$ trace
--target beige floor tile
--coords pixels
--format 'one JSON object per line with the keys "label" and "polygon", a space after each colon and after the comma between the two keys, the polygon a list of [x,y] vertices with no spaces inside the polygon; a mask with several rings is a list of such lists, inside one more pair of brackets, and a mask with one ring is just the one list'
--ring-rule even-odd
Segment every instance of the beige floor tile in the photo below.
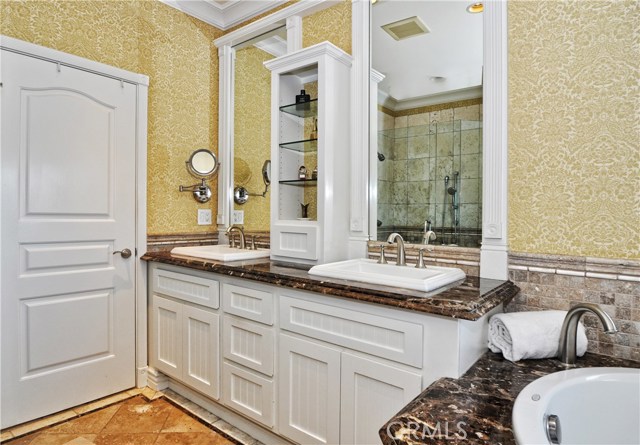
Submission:
{"label": "beige floor tile", "polygon": [[84,415],[47,429],[47,433],[96,434],[102,431],[102,430],[107,424],[119,409],[120,405],[116,404]]}
{"label": "beige floor tile", "polygon": [[169,414],[169,409],[176,409],[164,400],[156,400],[152,402],[148,402],[142,397],[138,396],[123,402],[118,410],[105,427],[103,432],[112,434],[133,432],[142,433],[156,433],[160,431],[166,420]]}
{"label": "beige floor tile", "polygon": [[0,434],[0,442],[3,442],[8,440],[14,437],[12,433],[8,430],[6,431],[2,431]]}
{"label": "beige floor tile", "polygon": [[94,445],[94,436],[90,439],[86,438],[86,436],[81,436],[83,437],[78,437],[64,444],[65,445]]}
{"label": "beige floor tile", "polygon": [[159,392],[147,387],[146,387],[142,390],[141,394],[150,400],[153,400],[156,395]]}
{"label": "beige floor tile", "polygon": [[161,431],[162,433],[173,432],[209,432],[212,430],[189,415],[184,413],[176,408],[171,411]]}
{"label": "beige floor tile", "polygon": [[67,410],[45,418],[22,424],[12,428],[8,431],[16,437],[26,434],[72,418],[77,417],[77,414],[72,410]]}
{"label": "beige floor tile", "polygon": [[144,388],[134,388],[128,391],[126,392],[131,396],[135,396],[141,394]]}
{"label": "beige floor tile", "polygon": [[219,435],[213,432],[207,433],[163,433],[159,434],[157,441],[154,445],[235,445],[234,443]]}
{"label": "beige floor tile", "polygon": [[125,391],[125,392],[118,393],[78,407],[74,408],[74,411],[79,414],[82,414],[114,404],[126,400],[132,397]]}
{"label": "beige floor tile", "polygon": [[151,445],[155,444],[159,434],[153,433],[117,433],[115,434],[99,434],[94,441],[95,445]]}

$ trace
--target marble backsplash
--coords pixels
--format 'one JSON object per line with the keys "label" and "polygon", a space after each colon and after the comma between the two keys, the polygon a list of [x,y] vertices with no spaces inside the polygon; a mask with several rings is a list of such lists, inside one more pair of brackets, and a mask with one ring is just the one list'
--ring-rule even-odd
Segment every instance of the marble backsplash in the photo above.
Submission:
{"label": "marble backsplash", "polygon": [[505,307],[506,312],[543,310],[550,309],[566,310],[578,303],[585,302],[599,304],[613,319],[620,332],[612,335],[605,334],[599,321],[595,316],[587,315],[583,318],[589,342],[588,351],[618,358],[640,361],[640,262],[636,261],[554,255],[528,254],[511,252],[509,256],[509,277],[522,291]]}

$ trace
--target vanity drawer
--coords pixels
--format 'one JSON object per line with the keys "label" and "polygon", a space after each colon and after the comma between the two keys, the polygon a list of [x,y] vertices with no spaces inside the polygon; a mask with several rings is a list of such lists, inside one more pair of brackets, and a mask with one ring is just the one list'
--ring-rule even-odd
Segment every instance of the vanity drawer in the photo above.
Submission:
{"label": "vanity drawer", "polygon": [[273,428],[274,424],[274,387],[273,380],[266,378],[255,373],[241,368],[225,361],[222,370],[223,387],[222,400],[225,405],[243,414],[269,428]]}
{"label": "vanity drawer", "polygon": [[245,318],[269,325],[273,325],[273,294],[267,291],[231,284],[223,283],[223,307],[225,312],[233,314]]}
{"label": "vanity drawer", "polygon": [[273,376],[274,364],[274,335],[273,328],[249,321],[236,318],[225,314],[224,319],[223,350],[223,354],[225,358],[236,362],[261,373],[269,376]]}
{"label": "vanity drawer", "polygon": [[152,276],[152,292],[161,294],[215,309],[219,308],[219,282],[213,279],[165,270],[161,268],[154,268]]}
{"label": "vanity drawer", "polygon": [[280,298],[280,327],[284,329],[355,350],[422,369],[423,357],[423,325],[352,310],[326,304],[322,304],[283,295]]}

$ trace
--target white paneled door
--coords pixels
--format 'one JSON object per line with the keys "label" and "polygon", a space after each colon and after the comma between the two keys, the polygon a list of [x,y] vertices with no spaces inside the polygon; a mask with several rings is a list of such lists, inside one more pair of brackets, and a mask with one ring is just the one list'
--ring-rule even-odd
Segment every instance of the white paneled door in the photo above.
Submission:
{"label": "white paneled door", "polygon": [[135,386],[135,256],[116,251],[135,250],[136,138],[136,84],[8,51],[3,49],[1,58],[2,72],[1,226],[2,234],[1,379],[2,427],[7,427]]}

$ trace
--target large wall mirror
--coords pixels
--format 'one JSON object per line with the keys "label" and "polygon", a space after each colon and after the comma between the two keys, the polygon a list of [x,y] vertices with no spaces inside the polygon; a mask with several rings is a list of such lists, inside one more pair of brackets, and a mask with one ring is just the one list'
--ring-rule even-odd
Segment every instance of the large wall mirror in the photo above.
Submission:
{"label": "large wall mirror", "polygon": [[248,193],[246,202],[239,205],[237,199],[234,208],[244,211],[244,226],[246,230],[257,231],[268,231],[270,227],[270,193],[264,192],[265,184],[262,172],[265,162],[271,158],[271,138],[270,134],[271,122],[271,72],[264,66],[264,62],[287,53],[287,33],[285,25],[232,47],[235,54],[233,91],[234,97],[233,172],[234,190],[242,186]]}
{"label": "large wall mirror", "polygon": [[400,232],[409,243],[422,243],[425,229],[433,230],[438,238],[432,244],[480,248],[482,237],[482,227],[483,127],[482,85],[483,77],[483,16],[467,3],[446,1],[377,1],[371,8],[371,23],[372,67],[385,76],[378,86],[376,115],[370,118],[377,121],[377,154],[372,161],[377,164],[377,240],[384,240],[391,232]]}

